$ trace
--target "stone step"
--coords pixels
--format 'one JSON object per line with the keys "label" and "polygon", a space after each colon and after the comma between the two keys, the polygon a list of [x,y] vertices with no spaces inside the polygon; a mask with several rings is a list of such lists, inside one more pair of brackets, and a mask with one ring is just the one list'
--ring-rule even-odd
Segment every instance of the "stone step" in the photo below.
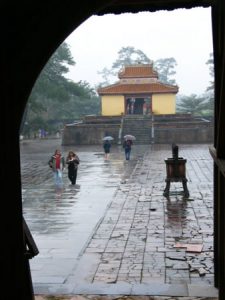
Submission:
{"label": "stone step", "polygon": [[127,134],[131,134],[135,136],[136,138],[135,143],[142,144],[149,144],[151,141],[151,131],[152,125],[151,118],[146,116],[128,116],[124,119],[123,128],[123,135]]}

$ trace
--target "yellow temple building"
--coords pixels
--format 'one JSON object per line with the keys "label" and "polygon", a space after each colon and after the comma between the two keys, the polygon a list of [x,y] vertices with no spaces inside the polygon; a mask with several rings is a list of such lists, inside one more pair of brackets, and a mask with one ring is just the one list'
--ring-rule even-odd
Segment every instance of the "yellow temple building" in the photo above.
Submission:
{"label": "yellow temple building", "polygon": [[157,72],[153,68],[152,64],[138,64],[136,65],[131,65],[125,66],[123,70],[118,73],[119,80],[117,83],[98,89],[98,93],[101,98],[101,112],[102,116],[115,116],[131,114],[151,114],[153,113],[158,115],[163,114],[176,114],[176,95],[178,91],[178,86],[166,84],[159,81]]}

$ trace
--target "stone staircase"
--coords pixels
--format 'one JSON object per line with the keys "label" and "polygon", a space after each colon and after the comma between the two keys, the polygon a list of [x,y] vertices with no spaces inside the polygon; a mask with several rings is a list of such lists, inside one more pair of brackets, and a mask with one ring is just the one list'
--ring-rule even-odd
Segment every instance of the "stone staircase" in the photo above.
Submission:
{"label": "stone staircase", "polygon": [[127,134],[130,134],[135,136],[136,138],[135,143],[140,144],[150,144],[152,140],[151,136],[152,128],[152,118],[151,116],[139,115],[125,115],[123,121],[122,137]]}

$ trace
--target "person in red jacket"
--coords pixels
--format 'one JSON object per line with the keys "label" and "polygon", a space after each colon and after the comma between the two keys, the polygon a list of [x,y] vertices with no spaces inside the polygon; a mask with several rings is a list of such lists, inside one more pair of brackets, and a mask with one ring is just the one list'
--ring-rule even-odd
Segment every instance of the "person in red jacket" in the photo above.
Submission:
{"label": "person in red jacket", "polygon": [[63,156],[62,155],[60,150],[58,149],[56,149],[54,154],[50,159],[48,163],[53,172],[54,176],[54,179],[56,187],[61,187],[63,186],[62,173],[64,169],[65,165],[65,161]]}

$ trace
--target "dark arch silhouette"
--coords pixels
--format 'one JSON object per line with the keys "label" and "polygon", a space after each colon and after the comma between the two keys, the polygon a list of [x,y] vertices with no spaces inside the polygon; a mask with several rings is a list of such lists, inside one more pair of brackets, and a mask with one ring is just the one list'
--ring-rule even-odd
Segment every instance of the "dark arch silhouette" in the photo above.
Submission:
{"label": "dark arch silhouette", "polygon": [[31,1],[25,0],[16,1],[2,0],[0,4],[0,36],[1,40],[0,53],[0,69],[1,73],[0,84],[1,118],[0,117],[1,141],[1,209],[2,213],[1,224],[2,237],[0,263],[3,276],[1,294],[2,299],[30,300],[34,299],[31,279],[29,269],[29,260],[25,253],[25,240],[23,227],[21,185],[20,164],[19,131],[24,109],[33,86],[43,67],[57,48],[73,30],[89,17],[94,14],[101,15],[108,13],[115,13],[149,11],[156,11],[161,9],[190,8],[199,6],[212,8],[213,41],[214,49],[215,75],[215,123],[214,146],[211,150],[214,161],[214,184],[215,188],[214,197],[215,224],[214,229],[215,261],[215,279],[216,285],[219,289],[219,296],[221,300],[225,298],[225,220],[223,216],[225,209],[225,171],[225,166],[222,159],[225,159],[225,140],[223,130],[225,126],[225,86],[224,82],[225,66],[225,9],[224,0],[98,0],[94,1],[52,0],[41,1],[35,0]]}

